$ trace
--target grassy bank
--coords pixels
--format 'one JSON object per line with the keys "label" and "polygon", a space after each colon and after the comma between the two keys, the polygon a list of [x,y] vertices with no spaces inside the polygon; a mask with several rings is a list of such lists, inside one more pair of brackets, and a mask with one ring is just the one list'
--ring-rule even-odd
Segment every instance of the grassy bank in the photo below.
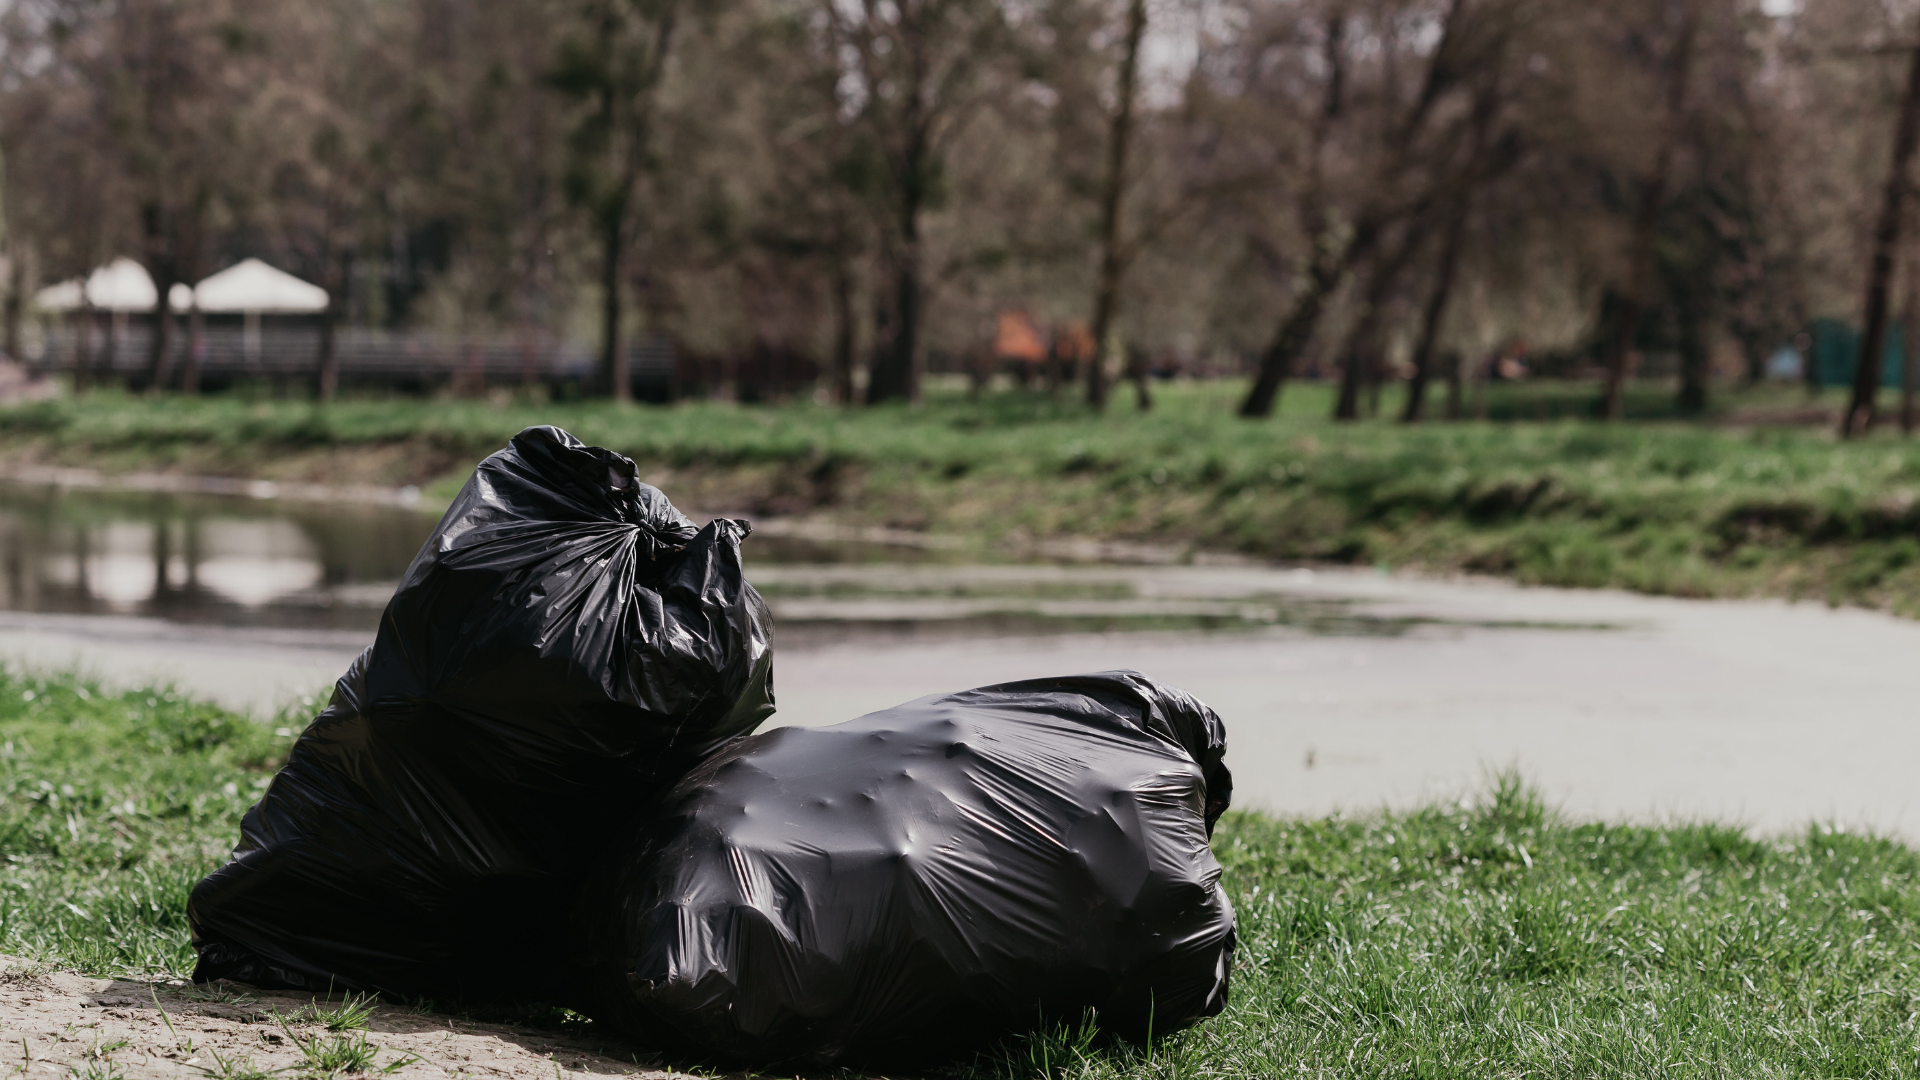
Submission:
{"label": "grassy bank", "polygon": [[[1303,821],[1230,814],[1214,839],[1241,922],[1232,1001],[1225,1015],[1149,1049],[1111,1048],[1070,1029],[1025,1039],[953,1070],[967,1080],[995,1077],[1550,1076],[1905,1076],[1920,1072],[1920,974],[1912,966],[1920,941],[1920,854],[1895,842],[1819,829],[1767,841],[1715,824],[1609,825],[1562,820],[1509,778],[1478,799],[1398,813]],[[91,974],[157,977],[191,970],[183,906],[191,883],[225,856],[243,811],[289,743],[273,729],[157,689],[108,694],[81,679],[0,674],[0,949]]]}
{"label": "grassy bank", "polygon": [[[52,961],[89,975],[190,974],[194,957],[187,943],[185,907],[189,889],[231,851],[243,813],[264,788],[290,742],[290,727],[264,725],[162,687],[113,692],[71,675],[29,676],[0,670],[0,952]],[[277,724],[303,726],[304,721],[284,719]]]}
{"label": "grassy bank", "polygon": [[1121,406],[1105,417],[1037,397],[938,395],[925,407],[842,411],[813,405],[618,407],[602,404],[352,401],[329,406],[238,399],[148,400],[109,396],[0,410],[0,459],[131,469],[161,468],[285,479],[413,484],[449,493],[473,462],[529,423],[553,423],[634,456],[676,500],[712,511],[818,515],[845,522],[934,530],[997,545],[1074,535],[1238,552],[1261,557],[1489,572],[1536,583],[1616,587],[1689,596],[1781,595],[1920,612],[1920,448],[1887,433],[1841,445],[1823,428],[1740,423],[1741,416],[1779,418],[1809,409],[1797,388],[1723,399],[1727,413],[1707,424],[1658,419],[1664,390],[1642,389],[1638,422],[1609,426],[1569,417],[1586,406],[1590,386],[1503,387],[1487,401],[1490,420],[1405,428],[1385,421],[1340,426],[1325,420],[1326,388],[1292,387],[1278,419],[1253,424],[1231,416],[1235,385],[1170,387],[1146,417]]}

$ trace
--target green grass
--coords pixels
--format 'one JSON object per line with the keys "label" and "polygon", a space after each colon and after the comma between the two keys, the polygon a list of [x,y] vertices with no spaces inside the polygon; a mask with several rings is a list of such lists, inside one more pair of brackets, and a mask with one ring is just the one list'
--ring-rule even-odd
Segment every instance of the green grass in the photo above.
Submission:
{"label": "green grass", "polygon": [[1239,387],[1224,383],[1163,388],[1158,409],[1145,417],[1119,406],[1103,417],[1035,395],[996,394],[974,403],[956,391],[936,391],[925,406],[843,410],[804,404],[749,406],[693,402],[672,407],[356,399],[326,406],[234,396],[188,400],[113,395],[0,409],[0,455],[113,469],[168,468],[280,478],[413,483],[446,497],[474,463],[528,423],[554,423],[632,456],[678,501],[702,510],[815,515],[850,524],[928,529],[1018,550],[1050,537],[1094,537],[1242,553],[1262,558],[1484,572],[1534,583],[1695,596],[1785,595],[1920,614],[1920,447],[1888,432],[1841,444],[1822,426],[1762,426],[1735,420],[1787,416],[1809,404],[1797,387],[1721,394],[1722,413],[1704,424],[1662,419],[1666,391],[1651,385],[1635,389],[1636,422],[1611,426],[1576,418],[1593,394],[1586,384],[1503,385],[1490,393],[1487,422],[1334,424],[1325,418],[1326,387],[1290,387],[1278,419],[1247,423],[1230,414]]}
{"label": "green grass", "polygon": [[[1603,824],[1560,817],[1513,777],[1501,777],[1479,798],[1396,812],[1303,821],[1230,813],[1214,838],[1241,926],[1232,1000],[1224,1016],[1146,1047],[1112,1046],[1076,1023],[1012,1042],[949,1071],[956,1079],[1343,1076],[1897,1077],[1920,1074],[1920,854],[1896,841],[1821,827],[1770,839],[1717,823]],[[244,808],[288,743],[273,728],[158,690],[108,694],[82,679],[2,673],[0,689],[0,875],[0,950],[93,975],[184,975],[191,966],[183,909],[190,884],[226,855]],[[359,1033],[301,1036],[310,1075],[383,1067]],[[259,1080],[248,1061],[208,1070],[229,1080]]]}
{"label": "green grass", "polygon": [[1017,1042],[961,1071],[965,1077],[1174,1078],[1320,1076],[1423,1077],[1896,1077],[1920,1074],[1920,898],[1916,852],[1896,842],[1820,828],[1769,841],[1714,823],[1640,826],[1564,821],[1510,777],[1477,802],[1350,818],[1287,822],[1238,813],[1224,821],[1215,841],[1239,915],[1240,942],[1231,1006],[1223,1016],[1148,1049],[1106,1047],[1073,1025]]}
{"label": "green grass", "polygon": [[231,851],[242,815],[264,786],[291,740],[265,725],[164,688],[107,693],[95,682],[68,675],[30,675],[0,670],[0,952],[53,962],[88,975],[143,976],[190,974],[194,958],[186,939],[185,902],[192,886]]}
{"label": "green grass", "polygon": [[371,1072],[382,1074],[390,1074],[420,1059],[410,1055],[402,1055],[384,1064],[376,1062],[382,1048],[368,1041],[365,1032],[356,1031],[349,1034],[335,1034],[330,1037],[318,1035],[303,1035],[291,1028],[289,1018],[276,1018],[278,1025],[302,1056],[299,1074],[311,1080]]}
{"label": "green grass", "polygon": [[285,1017],[287,1023],[318,1023],[331,1033],[343,1033],[368,1027],[379,1001],[378,996],[371,994],[361,995],[349,993],[337,1001],[330,1000],[324,1005],[316,999]]}

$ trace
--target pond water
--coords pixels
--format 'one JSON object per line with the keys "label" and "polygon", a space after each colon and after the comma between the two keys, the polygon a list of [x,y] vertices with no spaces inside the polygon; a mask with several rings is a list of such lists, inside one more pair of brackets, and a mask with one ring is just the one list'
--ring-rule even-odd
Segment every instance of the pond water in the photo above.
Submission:
{"label": "pond water", "polygon": [[[0,611],[141,617],[212,626],[371,632],[402,574],[435,525],[436,514],[401,507],[196,494],[120,492],[0,483]],[[747,542],[749,576],[772,606],[785,648],[864,639],[924,640],[1134,631],[1233,633],[1287,629],[1314,634],[1394,635],[1435,621],[1427,616],[1372,614],[1341,598],[1276,592],[1274,574],[1190,573],[1187,568],[1126,567],[1035,562],[980,565],[957,553],[896,544],[800,539],[761,532]]]}
{"label": "pond water", "polygon": [[194,495],[103,492],[0,483],[0,610],[95,615],[141,615],[177,622],[351,630],[373,628],[392,588],[433,526],[434,517],[400,508]]}
{"label": "pond water", "polygon": [[[346,502],[313,502],[225,495],[107,491],[0,482],[0,611],[149,617],[184,623],[311,630],[371,631],[398,582],[437,521],[437,511]],[[839,545],[754,537],[750,556],[757,561],[828,565],[880,555],[878,545]],[[892,551],[894,558],[915,556],[911,548]]]}
{"label": "pond water", "polygon": [[[1301,815],[1409,802],[1475,790],[1489,768],[1518,767],[1555,803],[1581,815],[1711,817],[1777,831],[1822,820],[1920,838],[1920,807],[1910,795],[1920,730],[1912,721],[1920,624],[1875,613],[1771,602],[1710,602],[1345,570],[1000,561],[898,544],[807,541],[770,522],[748,542],[748,573],[775,612],[779,724],[829,724],[932,692],[1079,671],[1135,667],[1195,693],[1228,719],[1237,803]],[[0,661],[82,668],[119,683],[170,682],[266,717],[291,700],[301,716],[371,638],[382,608],[436,517],[404,508],[194,495],[132,494],[0,485]]]}

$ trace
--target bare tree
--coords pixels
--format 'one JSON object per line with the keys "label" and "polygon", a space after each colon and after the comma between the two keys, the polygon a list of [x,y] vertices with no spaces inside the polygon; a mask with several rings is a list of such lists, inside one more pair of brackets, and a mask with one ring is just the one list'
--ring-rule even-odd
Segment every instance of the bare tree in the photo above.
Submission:
{"label": "bare tree", "polygon": [[[1412,358],[1412,372],[1401,416],[1402,423],[1416,423],[1421,419],[1425,395],[1438,348],[1444,318],[1457,278],[1477,195],[1520,161],[1518,138],[1510,131],[1503,141],[1495,133],[1505,101],[1500,62],[1483,64],[1468,126],[1470,134],[1463,176],[1455,184],[1453,193],[1441,209],[1447,215]],[[1506,39],[1503,31],[1490,55],[1496,61],[1505,60]],[[1457,371],[1450,385],[1458,389]]]}
{"label": "bare tree", "polygon": [[[1606,360],[1617,397],[1626,348],[1682,357],[1684,408],[1705,404],[1708,345],[1731,333],[1753,372],[1804,317],[1858,311],[1858,284],[1835,291],[1868,256],[1899,94],[1887,67],[1857,57],[1893,53],[1899,13],[1851,1],[1805,6],[1792,20],[1766,17],[1751,0],[1209,0],[1223,15],[1198,25],[1198,61],[1175,103],[1148,93],[1164,8],[1138,0],[411,0],[275,5],[258,0],[29,0],[0,8],[0,135],[13,266],[62,281],[123,253],[143,259],[163,287],[256,254],[324,285],[340,323],[520,336],[529,355],[576,330],[598,339],[598,380],[612,394],[628,389],[622,337],[641,322],[719,368],[753,352],[819,360],[832,397],[851,399],[859,365],[870,363],[869,400],[914,398],[925,363],[977,354],[996,313],[1018,309],[1057,329],[1087,317],[1101,351],[1127,343],[1127,372],[1145,387],[1145,358],[1177,343],[1217,371],[1234,355],[1260,362],[1242,411],[1267,416],[1304,358],[1348,359],[1347,414],[1378,395],[1387,343],[1404,330],[1415,363],[1403,419],[1420,416],[1456,350],[1484,357],[1496,342],[1526,339],[1544,354]],[[1117,357],[1089,369],[1074,347],[1090,401],[1105,400]],[[1496,76],[1503,91],[1490,130],[1474,127],[1484,85]],[[158,342],[145,381],[160,386],[171,344]],[[1526,158],[1494,178],[1510,133]],[[339,382],[323,345],[318,382],[323,396]]]}
{"label": "bare tree", "polygon": [[721,260],[758,281],[763,293],[787,297],[785,317],[753,319],[755,335],[777,339],[781,349],[797,346],[825,319],[826,390],[834,404],[856,405],[856,378],[864,322],[873,211],[886,202],[881,176],[886,173],[869,126],[844,107],[842,39],[830,24],[808,18],[816,13],[806,5],[773,4],[749,15],[746,30],[732,45],[725,64],[746,64],[766,74],[766,82],[735,107],[745,116],[752,146],[735,147],[729,162],[752,161],[752,171],[768,179],[743,209],[745,244],[722,252]]}
{"label": "bare tree", "polygon": [[[1096,409],[1104,408],[1107,396],[1107,370],[1110,360],[1110,341],[1124,273],[1123,216],[1128,166],[1128,152],[1133,133],[1141,45],[1147,26],[1147,0],[1129,0],[1116,80],[1115,101],[1109,127],[1106,167],[1100,194],[1101,254],[1092,325],[1094,354],[1087,373],[1087,402]],[[1138,403],[1141,410],[1151,406],[1142,381]]]}
{"label": "bare tree", "polygon": [[[1257,377],[1239,411],[1244,418],[1268,417],[1296,358],[1312,339],[1331,294],[1353,268],[1366,261],[1396,222],[1422,214],[1431,206],[1432,190],[1406,193],[1403,178],[1416,171],[1409,166],[1422,148],[1436,108],[1463,76],[1461,35],[1468,16],[1469,0],[1449,0],[1439,20],[1439,37],[1426,64],[1424,77],[1411,103],[1387,125],[1387,134],[1377,149],[1376,163],[1362,183],[1361,203],[1350,219],[1317,208],[1326,196],[1324,180],[1308,185],[1308,204],[1317,210],[1311,249],[1291,306],[1261,358]],[[1327,124],[1338,119],[1344,110],[1349,13],[1337,5],[1327,20],[1325,96],[1321,114]],[[1324,132],[1317,132],[1312,157],[1316,162],[1324,151]]]}
{"label": "bare tree", "polygon": [[1895,128],[1891,164],[1872,241],[1865,301],[1865,323],[1850,402],[1839,429],[1843,438],[1866,432],[1874,420],[1875,401],[1882,376],[1882,357],[1886,346],[1890,284],[1904,216],[1903,209],[1915,148],[1920,145],[1920,47],[1911,47],[1907,80]]}
{"label": "bare tree", "polygon": [[601,325],[600,382],[616,401],[629,401],[633,392],[622,335],[623,301],[640,181],[648,165],[657,94],[672,49],[680,12],[679,0],[590,0],[552,75],[552,84],[586,105],[570,139],[566,187],[575,204],[585,209],[598,237],[600,251]]}
{"label": "bare tree", "polygon": [[1920,395],[1920,246],[1909,240],[1903,249],[1900,274],[1906,291],[1903,299],[1901,397],[1900,423],[1903,435],[1910,437],[1920,416],[1916,416]]}
{"label": "bare tree", "polygon": [[1634,346],[1643,309],[1647,305],[1655,271],[1655,243],[1662,207],[1667,196],[1674,157],[1679,147],[1695,43],[1700,21],[1700,0],[1680,0],[1679,27],[1666,64],[1665,105],[1653,163],[1641,183],[1631,242],[1628,272],[1616,328],[1605,362],[1606,379],[1601,410],[1602,417],[1616,420],[1623,415],[1623,394],[1628,356]]}
{"label": "bare tree", "polygon": [[1435,263],[1434,278],[1422,316],[1419,337],[1412,356],[1412,370],[1401,418],[1403,423],[1414,424],[1421,420],[1426,390],[1430,379],[1443,321],[1456,279],[1472,210],[1471,192],[1462,195],[1452,209]]}
{"label": "bare tree", "polygon": [[992,0],[820,0],[835,51],[844,61],[843,108],[867,129],[886,168],[887,254],[893,277],[885,346],[871,369],[867,401],[918,400],[924,355],[922,338],[926,277],[922,216],[943,198],[944,150],[990,85],[992,66],[1005,47],[1004,11]]}
{"label": "bare tree", "polygon": [[0,301],[0,345],[9,361],[20,362],[20,325],[27,279],[24,252],[7,227],[6,207],[6,159],[4,146],[0,146],[0,252],[5,252],[6,281],[4,301]]}
{"label": "bare tree", "polygon": [[1300,199],[1306,234],[1311,238],[1311,249],[1290,310],[1261,357],[1255,382],[1239,411],[1243,417],[1258,418],[1270,415],[1298,354],[1310,343],[1328,299],[1354,260],[1372,249],[1384,222],[1372,217],[1362,218],[1344,238],[1338,233],[1337,222],[1328,220],[1324,160],[1333,127],[1347,108],[1346,83],[1348,13],[1343,6],[1335,6],[1325,18],[1321,46],[1325,74],[1323,98],[1317,111],[1306,159],[1308,181]]}
{"label": "bare tree", "polygon": [[104,127],[136,194],[140,258],[156,285],[146,377],[149,390],[162,388],[172,351],[170,292],[185,277],[182,256],[210,200],[219,144],[235,105],[222,97],[221,75],[226,68],[236,74],[248,70],[245,53],[251,43],[244,35],[219,35],[220,23],[245,15],[216,0],[176,3],[130,0],[113,12],[101,36],[102,51],[87,56],[101,95]]}

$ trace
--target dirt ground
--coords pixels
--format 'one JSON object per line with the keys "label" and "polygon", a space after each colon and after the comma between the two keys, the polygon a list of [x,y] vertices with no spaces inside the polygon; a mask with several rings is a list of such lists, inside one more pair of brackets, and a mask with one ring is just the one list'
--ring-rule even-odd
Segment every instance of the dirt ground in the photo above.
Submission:
{"label": "dirt ground", "polygon": [[[328,1044],[337,1037],[309,1016],[314,996],[266,992],[226,983],[198,986],[86,978],[0,955],[0,1077],[76,1080],[201,1080],[262,1080],[262,1074],[282,1070],[288,1078],[313,1075],[293,1037]],[[364,1029],[343,1033],[350,1040],[362,1037],[380,1050],[366,1076],[390,1075],[399,1078],[507,1078],[511,1080],[548,1080],[616,1076],[652,1079],[687,1075],[666,1070],[629,1048],[548,1030],[478,1022],[400,1007],[376,1006]],[[293,1020],[282,1026],[273,1014]]]}

